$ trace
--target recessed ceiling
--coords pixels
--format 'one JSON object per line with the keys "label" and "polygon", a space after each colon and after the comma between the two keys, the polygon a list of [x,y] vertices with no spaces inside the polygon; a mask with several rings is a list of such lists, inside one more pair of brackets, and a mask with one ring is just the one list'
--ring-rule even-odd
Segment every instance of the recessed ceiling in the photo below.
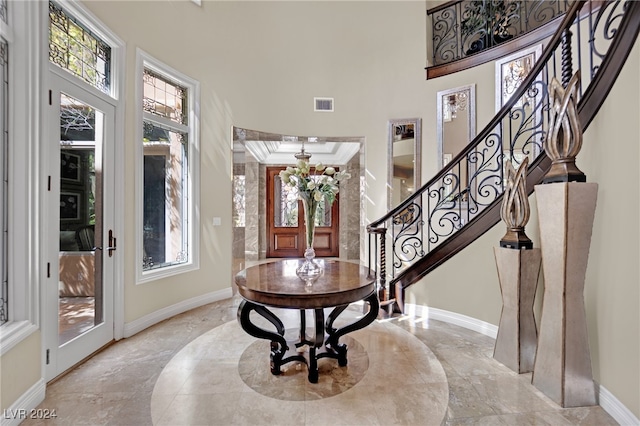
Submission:
{"label": "recessed ceiling", "polygon": [[249,151],[259,163],[276,165],[293,164],[297,161],[293,155],[301,151],[303,144],[306,153],[311,154],[310,162],[314,164],[321,163],[335,165],[345,165],[360,151],[361,138],[330,138],[285,136],[234,128],[234,153]]}

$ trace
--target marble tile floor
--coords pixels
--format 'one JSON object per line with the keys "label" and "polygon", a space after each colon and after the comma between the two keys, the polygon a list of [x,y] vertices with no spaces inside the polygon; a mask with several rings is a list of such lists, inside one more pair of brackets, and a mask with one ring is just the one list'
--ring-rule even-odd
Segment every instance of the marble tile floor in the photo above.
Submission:
{"label": "marble tile floor", "polygon": [[[325,425],[468,425],[613,425],[617,424],[600,406],[562,409],[531,385],[531,374],[519,375],[492,359],[493,339],[466,329],[438,321],[404,317],[381,321],[343,337],[349,346],[348,367],[340,368],[334,360],[321,359],[319,384],[310,384],[306,379],[306,367],[289,364],[282,376],[272,376],[268,370],[268,343],[246,335],[237,324],[236,313],[239,301],[237,297],[210,304],[171,318],[110,346],[49,385],[45,400],[38,408],[56,410],[57,419],[47,421],[25,420],[21,425],[231,425],[269,425],[292,424]],[[355,306],[342,313],[347,316],[359,316],[361,307]]]}

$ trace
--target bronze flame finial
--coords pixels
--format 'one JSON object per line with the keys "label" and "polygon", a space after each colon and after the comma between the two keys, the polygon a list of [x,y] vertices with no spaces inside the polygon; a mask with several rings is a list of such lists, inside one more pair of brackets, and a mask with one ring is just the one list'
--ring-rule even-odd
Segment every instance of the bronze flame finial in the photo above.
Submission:
{"label": "bronze flame finial", "polygon": [[506,167],[506,174],[507,182],[503,197],[501,208],[501,217],[507,226],[507,232],[500,241],[500,247],[519,249],[533,249],[533,243],[525,233],[524,228],[528,221],[530,216],[530,210],[526,188],[526,174],[529,158],[526,156],[516,172],[511,161],[507,162]]}
{"label": "bronze flame finial", "polygon": [[575,163],[575,159],[582,146],[582,132],[577,111],[577,92],[580,81],[579,69],[573,76],[565,89],[555,78],[552,79],[549,92],[551,112],[547,137],[545,141],[545,150],[552,162],[551,168],[544,178],[542,183],[561,182],[586,182],[586,177],[583,172],[578,169]]}

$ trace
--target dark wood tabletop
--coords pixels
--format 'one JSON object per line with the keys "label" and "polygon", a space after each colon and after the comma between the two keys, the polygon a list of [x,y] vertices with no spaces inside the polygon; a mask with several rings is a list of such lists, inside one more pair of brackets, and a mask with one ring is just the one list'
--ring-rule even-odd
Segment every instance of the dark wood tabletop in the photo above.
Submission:
{"label": "dark wood tabletop", "polygon": [[237,274],[235,279],[240,295],[249,301],[259,304],[275,307],[301,309],[315,309],[343,305],[363,300],[375,290],[375,275],[367,268],[354,263],[336,260],[315,259],[324,269],[324,273],[319,279],[309,286],[296,275],[296,269],[304,260],[289,259],[261,264],[247,268]]}

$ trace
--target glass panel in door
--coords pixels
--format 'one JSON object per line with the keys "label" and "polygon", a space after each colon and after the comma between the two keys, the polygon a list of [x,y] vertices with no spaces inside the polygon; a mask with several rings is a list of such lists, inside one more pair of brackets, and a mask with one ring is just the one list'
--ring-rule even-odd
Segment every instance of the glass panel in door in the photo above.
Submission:
{"label": "glass panel in door", "polygon": [[59,279],[58,339],[60,347],[104,322],[101,240],[102,218],[101,162],[102,158],[102,142],[104,114],[87,104],[61,92],[60,111],[60,160]]}
{"label": "glass panel in door", "polygon": [[[305,250],[303,208],[299,201],[297,188],[286,185],[280,178],[279,173],[285,167],[267,167],[267,210],[266,214],[267,222],[267,244],[266,257],[302,257]],[[332,206],[326,200],[320,204],[316,212],[315,221],[316,226],[315,231],[314,248],[316,252],[316,257],[339,257],[338,199]],[[310,175],[314,179],[321,180],[320,176]]]}

